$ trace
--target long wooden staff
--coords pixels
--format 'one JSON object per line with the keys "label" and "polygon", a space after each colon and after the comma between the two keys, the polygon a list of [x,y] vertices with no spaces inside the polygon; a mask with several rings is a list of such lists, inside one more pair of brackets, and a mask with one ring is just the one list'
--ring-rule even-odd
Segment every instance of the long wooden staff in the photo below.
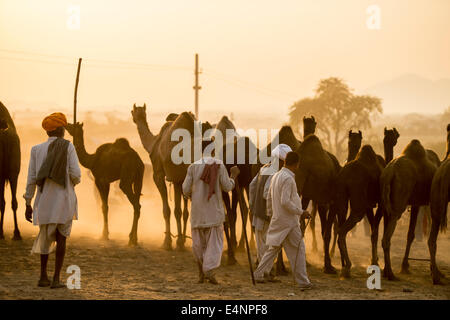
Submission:
{"label": "long wooden staff", "polygon": [[244,235],[248,258],[251,277],[253,285],[257,285],[256,284],[253,272],[252,262],[250,250],[249,245],[246,228],[246,219],[244,219],[244,211],[245,205],[242,198],[240,190],[239,182],[238,181],[236,177],[235,184],[236,192],[238,196],[238,201],[240,209],[242,222],[242,226]]}
{"label": "long wooden staff", "polygon": [[76,123],[77,107],[77,95],[79,79],[80,70],[81,66],[82,58],[79,58],[78,65],[76,80],[75,85],[74,98],[74,102],[73,119],[74,119],[73,121],[74,125]]}

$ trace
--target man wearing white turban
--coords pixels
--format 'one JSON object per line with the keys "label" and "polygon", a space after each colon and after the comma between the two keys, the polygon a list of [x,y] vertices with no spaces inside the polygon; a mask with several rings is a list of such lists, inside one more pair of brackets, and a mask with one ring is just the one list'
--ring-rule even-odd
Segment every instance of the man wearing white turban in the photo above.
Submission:
{"label": "man wearing white turban", "polygon": [[253,217],[252,224],[254,229],[257,247],[257,260],[260,262],[264,254],[268,247],[266,244],[266,236],[272,213],[267,210],[267,205],[266,205],[268,193],[272,177],[282,166],[288,152],[293,151],[287,144],[279,144],[271,151],[271,162],[263,166],[250,184],[249,189],[249,206]]}
{"label": "man wearing white turban", "polygon": [[282,247],[284,248],[290,264],[296,282],[302,290],[310,289],[312,285],[308,277],[306,267],[305,247],[299,219],[304,219],[309,217],[309,213],[302,209],[300,197],[299,197],[295,180],[295,172],[298,168],[300,159],[297,153],[293,152],[289,152],[286,157],[283,168],[273,175],[268,193],[267,202],[268,211],[274,211],[266,235],[266,244],[268,248],[265,252],[257,268],[254,273],[255,280],[260,283],[272,280],[269,273],[272,268],[274,260],[279,253]]}

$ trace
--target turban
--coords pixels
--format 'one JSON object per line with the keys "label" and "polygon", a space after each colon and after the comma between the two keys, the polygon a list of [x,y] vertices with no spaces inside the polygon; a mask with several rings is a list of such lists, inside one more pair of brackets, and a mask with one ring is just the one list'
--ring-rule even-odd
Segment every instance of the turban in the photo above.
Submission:
{"label": "turban", "polygon": [[284,144],[278,144],[272,151],[272,156],[284,161],[288,153],[292,151],[292,150],[288,145]]}
{"label": "turban", "polygon": [[45,131],[50,132],[55,130],[60,127],[64,127],[67,126],[67,121],[66,116],[62,113],[56,112],[58,113],[53,113],[50,115],[44,118],[43,123],[42,121],[42,126]]}

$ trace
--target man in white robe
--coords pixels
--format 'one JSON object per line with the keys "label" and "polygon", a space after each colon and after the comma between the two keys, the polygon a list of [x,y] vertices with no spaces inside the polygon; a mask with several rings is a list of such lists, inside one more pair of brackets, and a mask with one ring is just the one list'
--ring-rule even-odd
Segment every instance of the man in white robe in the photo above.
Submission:
{"label": "man in white robe", "polygon": [[284,248],[293,272],[295,280],[302,290],[310,289],[312,285],[307,275],[306,266],[305,246],[299,220],[309,217],[309,212],[302,210],[300,198],[297,191],[294,172],[298,169],[299,157],[297,153],[293,152],[289,152],[286,157],[284,167],[272,177],[267,202],[267,206],[273,213],[266,236],[266,243],[268,247],[254,273],[255,278],[257,282],[266,282],[265,278],[270,278],[269,273],[272,268],[274,260],[283,246]]}
{"label": "man in white robe", "polygon": [[[63,113],[54,113],[44,119],[42,125],[49,137],[46,142],[32,147],[30,157],[26,190],[24,196],[26,203],[26,211],[25,216],[27,221],[39,226],[40,231],[32,246],[32,253],[40,253],[41,263],[41,275],[37,286],[44,287],[59,288],[66,287],[60,281],[60,273],[65,256],[66,238],[70,235],[73,219],[78,219],[77,202],[74,186],[80,182],[81,174],[76,151],[73,144],[63,138],[67,121]],[[47,271],[48,254],[53,251],[56,240],[56,251],[55,270],[52,283],[48,280]],[[31,204],[37,188],[37,192],[33,208]]]}
{"label": "man in white robe", "polygon": [[212,284],[218,284],[214,272],[220,265],[223,247],[223,226],[225,219],[225,210],[222,197],[222,191],[227,192],[231,191],[235,186],[235,180],[240,171],[236,166],[231,169],[231,179],[229,176],[225,166],[221,160],[210,157],[204,157],[188,166],[187,174],[182,186],[184,196],[191,199],[191,211],[190,220],[191,226],[192,248],[195,259],[199,268],[199,283],[204,282],[205,278]]}
{"label": "man in white robe", "polygon": [[283,166],[287,153],[293,150],[288,145],[284,144],[279,144],[271,151],[272,158],[271,162],[263,166],[250,184],[249,189],[249,207],[253,217],[252,225],[254,230],[257,248],[257,260],[259,263],[268,247],[266,243],[266,236],[272,214],[272,212],[267,209],[267,201],[271,180],[274,174]]}

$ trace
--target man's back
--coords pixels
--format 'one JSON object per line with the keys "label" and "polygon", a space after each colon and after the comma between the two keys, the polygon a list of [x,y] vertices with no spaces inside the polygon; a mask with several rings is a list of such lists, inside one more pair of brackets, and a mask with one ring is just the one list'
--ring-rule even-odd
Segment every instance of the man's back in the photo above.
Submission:
{"label": "man's back", "polygon": [[299,227],[299,217],[298,215],[302,213],[300,197],[298,195],[293,172],[286,168],[283,168],[273,176],[270,187],[267,205],[272,212],[272,217],[268,231],[267,244],[272,245],[280,245],[282,241],[292,228]]}
{"label": "man's back", "polygon": [[[190,196],[192,201],[191,210],[191,224],[192,228],[203,228],[221,225],[224,221],[225,217],[225,212],[222,197],[222,191],[227,192],[231,191],[234,186],[233,180],[229,178],[227,171],[222,161],[208,157],[200,160],[190,165],[183,186],[183,192],[186,196]],[[210,185],[201,179],[207,165],[212,165],[217,164],[216,180],[214,187],[214,192],[208,200]]]}

